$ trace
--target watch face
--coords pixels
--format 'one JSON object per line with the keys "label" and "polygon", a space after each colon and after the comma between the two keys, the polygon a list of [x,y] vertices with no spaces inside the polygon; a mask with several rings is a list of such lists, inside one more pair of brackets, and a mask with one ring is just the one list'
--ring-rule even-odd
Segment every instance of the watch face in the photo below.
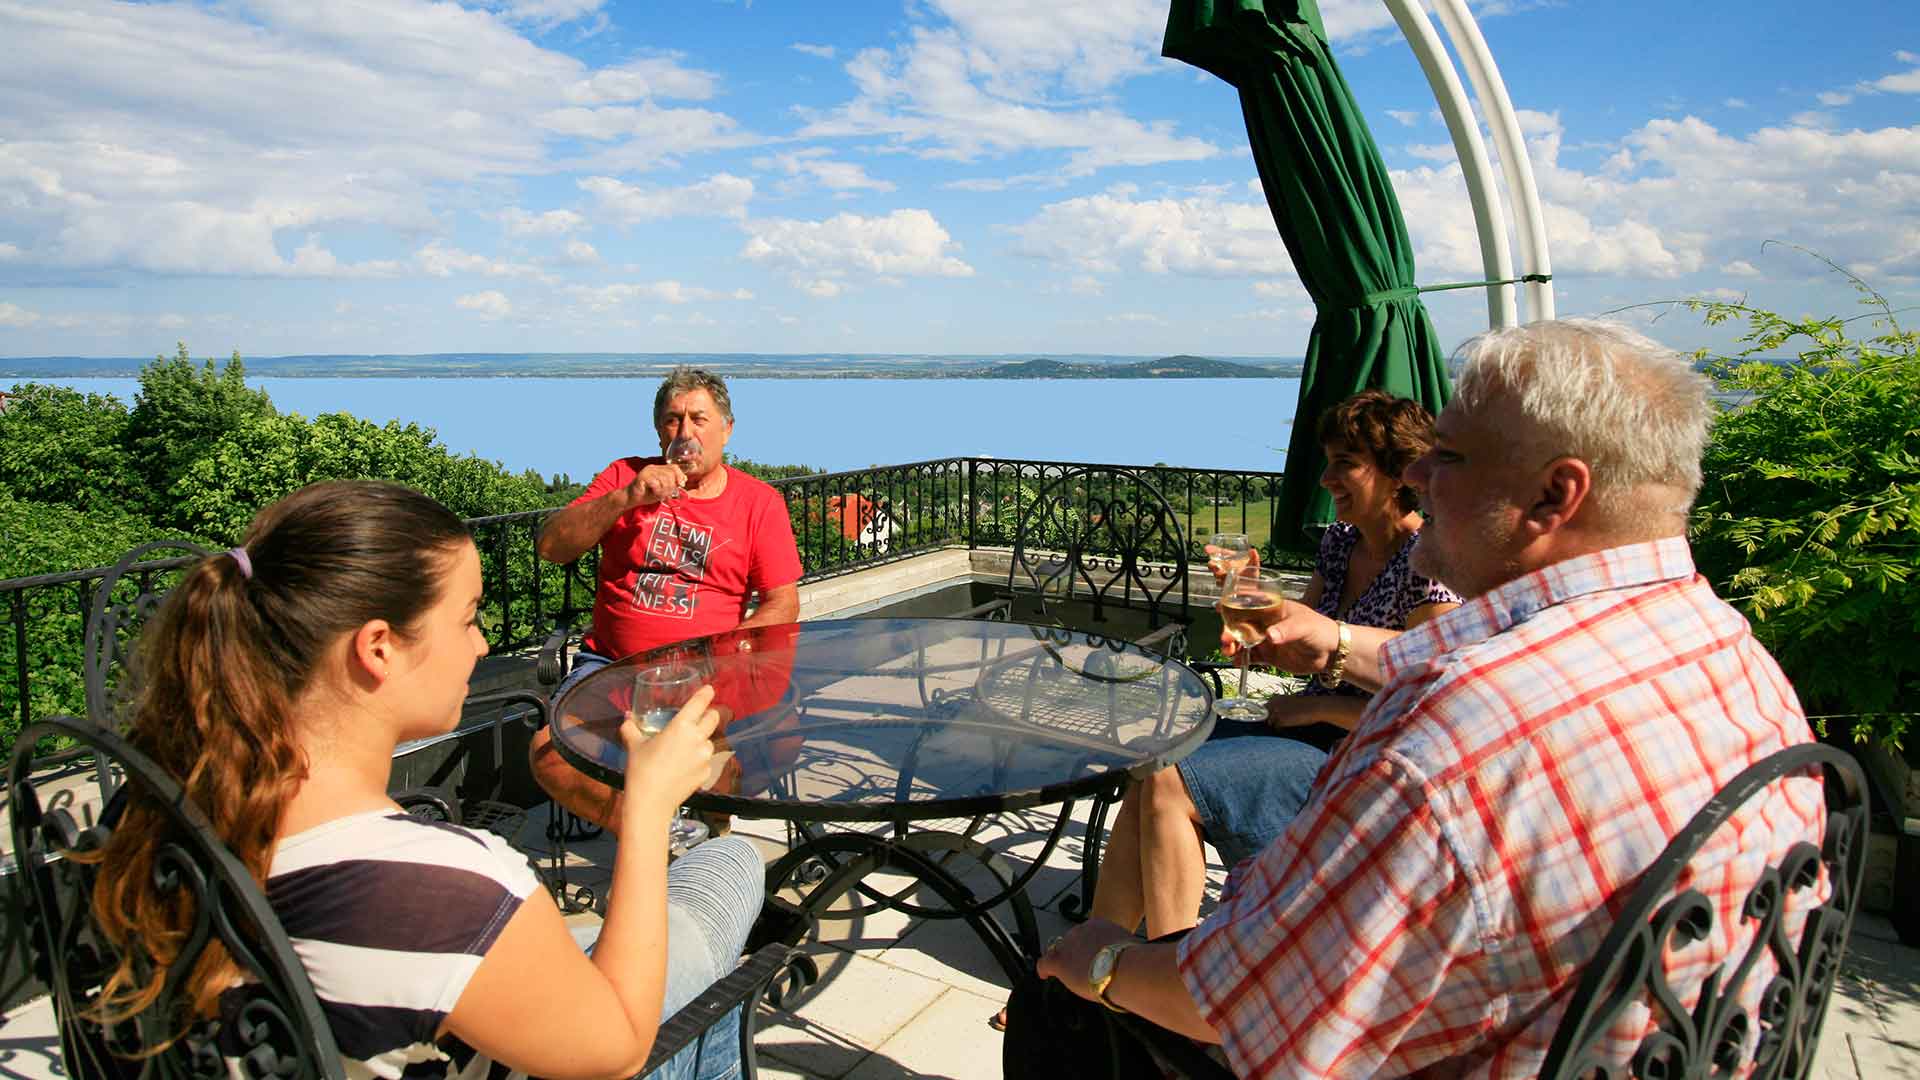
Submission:
{"label": "watch face", "polygon": [[1090,972],[1090,982],[1097,987],[1111,978],[1116,952],[1110,945],[1097,952],[1092,962]]}

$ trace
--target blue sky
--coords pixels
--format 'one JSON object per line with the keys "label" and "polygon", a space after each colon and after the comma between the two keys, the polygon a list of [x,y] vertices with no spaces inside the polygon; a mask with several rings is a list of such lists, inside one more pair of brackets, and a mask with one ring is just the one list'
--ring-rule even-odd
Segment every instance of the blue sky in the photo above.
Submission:
{"label": "blue sky", "polygon": [[[599,0],[150,3],[1,1],[0,355],[152,355],[185,340],[196,354],[501,351],[1301,354],[1313,316],[1259,194],[1235,94],[1209,75],[1159,57],[1165,0],[604,3]],[[1521,114],[1546,209],[1561,313],[1594,313],[1685,296],[1738,297],[1791,312],[1852,310],[1852,294],[1824,265],[1769,240],[1804,245],[1852,268],[1901,304],[1920,303],[1920,9],[1910,0],[1843,0],[1837,5],[1491,0],[1473,5]],[[1452,149],[1419,69],[1379,0],[1325,0],[1335,50],[1395,177],[1424,284],[1480,277],[1472,220]],[[1461,291],[1428,301],[1450,344],[1486,325],[1484,300]],[[1689,314],[1628,311],[1675,346],[1725,341]]]}

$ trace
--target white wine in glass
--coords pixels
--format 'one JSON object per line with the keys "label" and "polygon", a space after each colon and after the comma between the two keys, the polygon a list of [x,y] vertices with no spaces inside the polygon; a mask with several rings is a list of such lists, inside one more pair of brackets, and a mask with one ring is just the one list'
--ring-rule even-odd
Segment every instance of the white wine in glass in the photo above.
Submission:
{"label": "white wine in glass", "polygon": [[[636,725],[644,735],[651,737],[660,733],[702,684],[702,672],[697,666],[681,661],[670,661],[642,668],[635,674],[632,710]],[[704,823],[687,817],[684,805],[668,828],[670,849],[684,850],[707,839],[710,831]]]}
{"label": "white wine in glass", "polygon": [[1265,639],[1267,629],[1283,615],[1285,600],[1283,578],[1277,571],[1253,567],[1244,567],[1230,573],[1224,586],[1218,606],[1225,629],[1241,647],[1239,654],[1240,674],[1237,697],[1217,703],[1216,715],[1226,719],[1248,722],[1265,720],[1265,704],[1247,698],[1247,682],[1252,648]]}

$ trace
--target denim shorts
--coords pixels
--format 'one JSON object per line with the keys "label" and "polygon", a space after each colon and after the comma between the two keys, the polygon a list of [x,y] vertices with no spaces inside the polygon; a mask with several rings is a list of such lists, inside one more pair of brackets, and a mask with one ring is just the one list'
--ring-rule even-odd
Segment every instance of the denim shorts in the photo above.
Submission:
{"label": "denim shorts", "polygon": [[1257,854],[1281,834],[1307,801],[1313,781],[1329,754],[1306,743],[1275,733],[1262,724],[1222,722],[1218,723],[1208,741],[1176,765],[1199,816],[1205,834],[1229,868]]}

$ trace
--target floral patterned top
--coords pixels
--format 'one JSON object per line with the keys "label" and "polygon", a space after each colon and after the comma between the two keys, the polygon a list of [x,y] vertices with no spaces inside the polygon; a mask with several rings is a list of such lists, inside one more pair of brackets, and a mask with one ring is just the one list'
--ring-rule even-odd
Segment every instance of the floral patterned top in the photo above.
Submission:
{"label": "floral patterned top", "polygon": [[[1325,585],[1315,609],[1326,616],[1357,625],[1404,630],[1409,612],[1420,606],[1437,603],[1462,603],[1462,598],[1444,586],[1412,571],[1408,559],[1420,536],[1417,531],[1405,541],[1343,615],[1339,608],[1350,559],[1361,538],[1357,526],[1338,520],[1324,532],[1314,567]],[[1301,693],[1311,695],[1337,694],[1361,697],[1369,696],[1366,692],[1347,684],[1331,690],[1310,679]]]}

